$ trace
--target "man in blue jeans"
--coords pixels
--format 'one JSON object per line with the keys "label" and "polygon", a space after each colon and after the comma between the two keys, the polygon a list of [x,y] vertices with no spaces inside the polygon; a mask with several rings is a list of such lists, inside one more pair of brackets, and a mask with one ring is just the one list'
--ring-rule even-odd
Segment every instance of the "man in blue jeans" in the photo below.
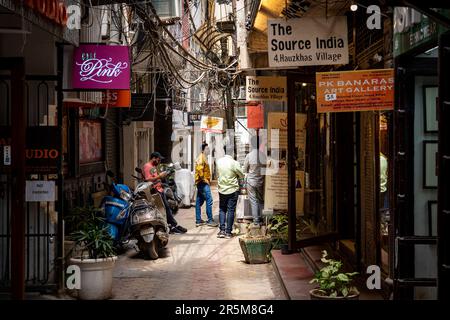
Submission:
{"label": "man in blue jeans", "polygon": [[196,160],[195,165],[195,183],[197,187],[196,210],[196,227],[200,226],[205,224],[205,221],[201,219],[201,207],[206,200],[206,212],[208,219],[206,225],[213,227],[217,227],[218,224],[214,222],[212,215],[212,209],[213,201],[210,188],[210,169],[208,164],[206,160],[206,155],[208,152],[208,145],[205,141],[202,145],[202,151]]}
{"label": "man in blue jeans", "polygon": [[[240,165],[239,162],[235,161],[232,156],[227,153],[227,149],[225,145],[224,150],[226,155],[217,161],[217,167],[219,178],[218,177],[219,205],[219,210],[220,230],[217,237],[229,239],[232,238],[232,231],[236,207],[239,195],[239,183],[238,179],[244,177],[244,174]],[[231,155],[232,150],[228,151]]]}

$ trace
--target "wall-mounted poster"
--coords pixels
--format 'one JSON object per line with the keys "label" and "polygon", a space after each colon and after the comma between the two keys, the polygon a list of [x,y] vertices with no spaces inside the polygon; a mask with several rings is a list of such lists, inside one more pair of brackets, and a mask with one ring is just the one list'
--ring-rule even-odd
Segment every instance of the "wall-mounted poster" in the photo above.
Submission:
{"label": "wall-mounted poster", "polygon": [[436,169],[438,146],[438,141],[430,141],[426,140],[428,141],[423,141],[423,189],[435,189],[438,185],[438,181]]}
{"label": "wall-mounted poster", "polygon": [[[268,115],[268,139],[270,154],[266,171],[265,184],[265,196],[264,209],[270,211],[275,210],[287,212],[288,206],[288,186],[287,153],[288,149],[287,136],[287,113],[279,112],[270,112]],[[295,159],[296,167],[296,210],[297,215],[302,215],[304,211],[305,159],[306,129],[305,125],[307,117],[306,114],[302,114],[296,113],[296,120]]]}
{"label": "wall-mounted poster", "polygon": [[84,120],[80,120],[79,125],[79,160],[80,164],[101,161],[103,160],[102,131],[102,126],[100,121]]}
{"label": "wall-mounted poster", "polygon": [[424,129],[425,133],[438,133],[437,108],[438,87],[436,86],[423,86],[424,104]]}

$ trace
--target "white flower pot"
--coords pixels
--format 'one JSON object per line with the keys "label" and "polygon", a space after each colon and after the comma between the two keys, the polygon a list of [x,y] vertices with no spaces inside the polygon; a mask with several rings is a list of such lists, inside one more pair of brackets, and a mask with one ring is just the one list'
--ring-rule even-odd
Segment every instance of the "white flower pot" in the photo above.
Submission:
{"label": "white flower pot", "polygon": [[79,265],[81,272],[81,287],[78,291],[78,298],[84,300],[101,300],[110,298],[112,295],[112,290],[113,268],[117,257],[109,257],[111,258],[97,259],[87,259],[71,258],[70,260],[71,264]]}

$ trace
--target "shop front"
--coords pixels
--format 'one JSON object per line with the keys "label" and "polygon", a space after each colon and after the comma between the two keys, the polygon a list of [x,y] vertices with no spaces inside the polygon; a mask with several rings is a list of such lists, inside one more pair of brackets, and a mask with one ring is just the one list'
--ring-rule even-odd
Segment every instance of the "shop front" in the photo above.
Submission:
{"label": "shop front", "polygon": [[61,141],[62,105],[62,41],[69,46],[78,44],[78,30],[69,30],[66,26],[68,16],[65,10],[71,3],[67,1],[59,5],[58,9],[51,12],[35,10],[24,3],[4,0],[0,2],[0,12],[2,19],[0,42],[0,64],[2,71],[0,78],[0,122],[1,128],[0,203],[0,287],[2,291],[11,291],[14,298],[23,298],[25,290],[53,291],[60,285],[62,270],[57,258],[62,254],[61,238],[62,230],[61,216],[62,212],[62,202],[57,200],[62,198],[62,145]]}
{"label": "shop front", "polygon": [[[393,118],[393,141],[392,152],[395,156],[393,163],[392,180],[390,197],[394,236],[389,245],[395,251],[393,271],[394,299],[442,299],[449,296],[448,285],[449,274],[447,267],[449,260],[448,218],[445,213],[448,206],[449,175],[447,158],[449,147],[447,140],[449,115],[446,106],[448,99],[448,54],[446,48],[449,44],[448,29],[450,27],[448,9],[439,9],[426,18],[424,12],[428,9],[419,7],[414,8],[395,8],[394,19],[397,23],[394,29],[394,49],[396,72],[396,100]],[[415,17],[409,21],[409,25],[401,24],[405,17]]]}

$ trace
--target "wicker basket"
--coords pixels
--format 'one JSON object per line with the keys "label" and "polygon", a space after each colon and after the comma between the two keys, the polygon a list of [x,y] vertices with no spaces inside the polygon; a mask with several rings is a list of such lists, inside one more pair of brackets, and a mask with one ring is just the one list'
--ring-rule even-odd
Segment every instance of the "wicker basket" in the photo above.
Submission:
{"label": "wicker basket", "polygon": [[250,264],[259,264],[266,263],[270,262],[270,252],[272,245],[271,239],[270,235],[265,237],[245,238],[239,238],[239,242],[245,258],[245,261]]}

